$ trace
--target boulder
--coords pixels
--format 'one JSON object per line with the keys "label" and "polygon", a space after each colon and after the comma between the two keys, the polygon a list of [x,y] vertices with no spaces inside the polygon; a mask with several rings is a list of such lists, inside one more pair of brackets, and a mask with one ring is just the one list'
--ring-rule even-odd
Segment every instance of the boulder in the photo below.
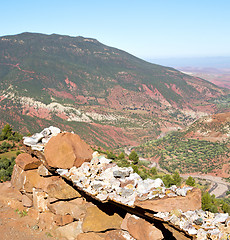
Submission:
{"label": "boulder", "polygon": [[104,231],[110,229],[119,229],[121,228],[121,224],[123,220],[118,214],[114,213],[113,215],[109,215],[102,211],[97,207],[96,206],[92,206],[87,209],[87,210],[85,218],[84,218],[82,226],[83,232],[87,232],[96,231],[94,232]]}
{"label": "boulder", "polygon": [[21,168],[16,164],[15,163],[13,170],[11,178],[11,186],[16,189],[20,191],[23,186],[24,180],[24,170]]}
{"label": "boulder", "polygon": [[53,203],[48,206],[51,212],[52,212],[55,214],[61,215],[63,216],[68,214],[72,216],[73,218],[78,220],[83,218],[85,216],[86,210],[85,206],[83,205],[81,205],[79,206],[73,203],[64,201],[59,201],[54,203]]}
{"label": "boulder", "polygon": [[175,209],[179,209],[185,212],[190,210],[194,211],[192,210],[200,209],[201,207],[201,190],[196,188],[193,188],[191,192],[188,192],[186,196],[167,197],[166,198],[149,200],[144,201],[136,200],[134,204],[137,208],[138,207],[152,211],[157,212],[169,212]]}
{"label": "boulder", "polygon": [[57,238],[64,238],[70,240],[75,240],[80,233],[82,233],[82,222],[78,221],[74,221],[76,222],[73,222],[64,226],[59,227],[55,230],[55,234]]}
{"label": "boulder", "polygon": [[56,225],[60,226],[64,226],[72,222],[73,222],[74,219],[73,218],[71,215],[63,215],[65,216],[61,215],[55,215],[54,222],[55,220]]}
{"label": "boulder", "polygon": [[16,188],[17,189],[22,192],[26,192],[31,193],[33,192],[33,187],[40,188],[42,188],[47,184],[44,179],[40,176],[38,174],[36,169],[32,170],[25,171],[16,164],[15,164],[12,175],[11,182],[12,187]]}
{"label": "boulder", "polygon": [[153,225],[143,219],[140,218],[135,216],[136,215],[131,215],[127,220],[127,229],[128,231],[135,239],[140,240],[150,240],[154,239],[155,240],[159,240],[164,239],[162,232]]}
{"label": "boulder", "polygon": [[47,164],[51,167],[55,168],[59,168],[68,169],[74,166],[78,167],[82,165],[82,163],[87,162],[89,162],[92,158],[92,154],[93,152],[89,145],[84,142],[78,135],[71,133],[66,132],[68,133],[60,133],[56,136],[51,138],[50,140],[45,147],[45,148],[44,152]]}
{"label": "boulder", "polygon": [[22,153],[20,154],[19,154],[15,160],[15,163],[24,170],[27,170],[36,169],[41,165],[41,161],[35,157],[32,157],[30,154],[26,153]]}

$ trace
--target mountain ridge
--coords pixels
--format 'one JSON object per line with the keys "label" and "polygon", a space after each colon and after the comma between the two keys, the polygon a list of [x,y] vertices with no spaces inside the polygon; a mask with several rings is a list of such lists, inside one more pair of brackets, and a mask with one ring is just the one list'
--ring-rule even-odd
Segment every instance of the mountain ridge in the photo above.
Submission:
{"label": "mountain ridge", "polygon": [[[24,33],[17,35],[6,36],[0,38],[0,111],[4,111],[2,125],[8,121],[18,129],[21,121],[21,129],[31,131],[36,124],[32,124],[33,118],[40,123],[36,127],[36,131],[44,127],[44,122],[53,123],[62,128],[66,125],[67,130],[75,130],[80,125],[90,136],[90,130],[95,131],[102,142],[105,135],[106,129],[117,131],[132,143],[155,137],[166,127],[182,127],[200,116],[218,111],[215,103],[211,103],[208,101],[227,94],[226,90],[199,78],[186,75],[173,68],[165,67],[147,62],[121,50],[107,46],[92,38],[72,37],[55,34],[50,35],[31,33]],[[114,147],[119,143],[117,136],[112,136],[108,145]],[[13,111],[18,118],[18,122],[4,115],[9,114]],[[86,136],[86,140],[93,144],[94,137]]]}

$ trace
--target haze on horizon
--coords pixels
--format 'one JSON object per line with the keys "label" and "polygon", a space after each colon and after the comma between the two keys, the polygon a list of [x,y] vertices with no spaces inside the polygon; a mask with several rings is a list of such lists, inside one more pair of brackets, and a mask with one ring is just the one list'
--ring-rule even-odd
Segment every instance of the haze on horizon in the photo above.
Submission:
{"label": "haze on horizon", "polygon": [[44,1],[46,0],[34,1],[24,0],[20,1],[13,0],[1,2],[1,15],[4,22],[1,27],[0,36],[18,34],[24,32],[35,32],[49,34],[53,33],[74,36],[80,36],[94,38],[104,44],[121,49],[143,59],[185,58],[204,57],[230,56],[230,50],[229,46],[230,38],[229,24],[230,20],[230,13],[229,15],[230,3],[228,0],[215,0],[211,1],[207,0],[197,0],[191,1],[177,0],[173,1],[169,0],[162,1],[148,0],[139,1],[135,0],[126,0],[108,1],[102,0],[94,1],[92,0],[84,1],[65,0],[67,1],[56,0]]}

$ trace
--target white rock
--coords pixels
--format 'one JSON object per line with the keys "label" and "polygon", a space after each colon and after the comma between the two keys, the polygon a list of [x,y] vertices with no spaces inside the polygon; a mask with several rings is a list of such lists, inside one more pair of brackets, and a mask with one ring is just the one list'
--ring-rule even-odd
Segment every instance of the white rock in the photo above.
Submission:
{"label": "white rock", "polygon": [[216,215],[213,221],[212,220],[212,224],[221,223],[225,222],[227,219],[229,215],[227,214],[229,213],[220,213],[216,214]]}
{"label": "white rock", "polygon": [[108,164],[112,162],[112,160],[110,159],[108,159],[103,156],[99,158],[99,163],[102,164]]}
{"label": "white rock", "polygon": [[207,233],[204,229],[200,228],[199,230],[198,228],[197,235],[197,240],[206,240],[207,238]]}
{"label": "white rock", "polygon": [[197,233],[197,229],[196,231],[195,227],[192,227],[188,229],[188,233],[191,235],[196,235]]}
{"label": "white rock", "polygon": [[54,136],[58,135],[61,131],[59,128],[52,126],[51,126],[48,128],[51,132],[52,136]]}
{"label": "white rock", "polygon": [[44,150],[44,146],[42,145],[36,144],[38,145],[31,145],[31,149],[33,150],[42,151]]}
{"label": "white rock", "polygon": [[99,157],[100,155],[96,150],[94,153],[93,151],[92,157],[95,158]]}
{"label": "white rock", "polygon": [[69,174],[69,173],[68,169],[57,169],[57,173],[62,176],[65,176],[63,175],[68,176]]}
{"label": "white rock", "polygon": [[39,133],[43,135],[43,137],[46,137],[50,135],[51,134],[51,130],[48,128],[46,128],[44,129]]}

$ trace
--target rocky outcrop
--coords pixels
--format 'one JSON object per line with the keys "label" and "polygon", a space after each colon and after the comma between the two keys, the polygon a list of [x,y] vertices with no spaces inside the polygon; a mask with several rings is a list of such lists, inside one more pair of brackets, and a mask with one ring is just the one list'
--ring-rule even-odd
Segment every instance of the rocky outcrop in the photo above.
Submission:
{"label": "rocky outcrop", "polygon": [[[77,149],[79,145],[74,143],[78,137],[71,133],[63,133],[51,138],[45,146],[45,155],[41,152],[31,152],[37,158],[25,153],[18,156],[14,169],[11,182],[12,186],[21,192],[24,206],[30,209],[31,214],[35,215],[42,229],[51,229],[56,237],[68,239],[103,239],[107,240],[116,239],[144,240],[157,239],[204,239],[208,236],[219,236],[230,233],[228,229],[228,215],[221,214],[211,215],[207,212],[200,210],[201,204],[201,192],[197,189],[186,186],[182,187],[173,186],[169,188],[165,187],[161,179],[154,180],[150,179],[143,180],[130,168],[120,168],[104,156],[95,152],[92,156],[87,158],[92,152],[85,142],[82,148]],[[36,164],[37,168],[24,166],[31,166],[31,160],[36,161],[46,162],[47,166]],[[54,150],[58,151],[57,145],[62,149],[57,162],[58,155]],[[58,168],[62,162],[68,162],[63,164],[66,168]],[[68,136],[71,140],[59,140]],[[84,149],[90,150],[86,154],[82,154]],[[66,158],[63,150],[67,151]]]}

